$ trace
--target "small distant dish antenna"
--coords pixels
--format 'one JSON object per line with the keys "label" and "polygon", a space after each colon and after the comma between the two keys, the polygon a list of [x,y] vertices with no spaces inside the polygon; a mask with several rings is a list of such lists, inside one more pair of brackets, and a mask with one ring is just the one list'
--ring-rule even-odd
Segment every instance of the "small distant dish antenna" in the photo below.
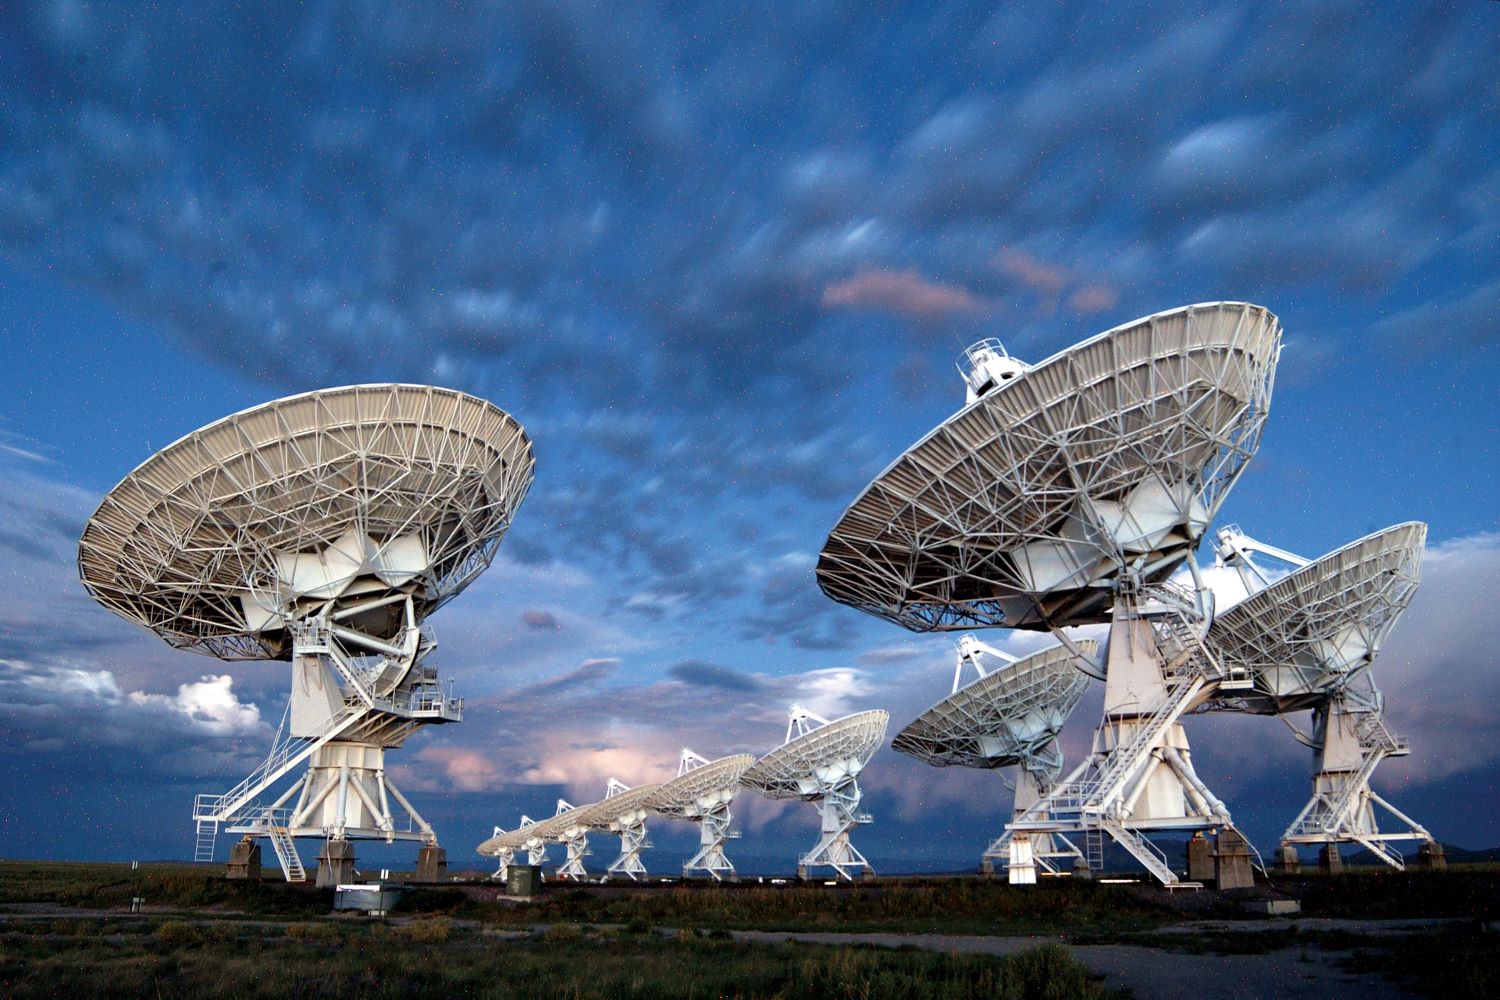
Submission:
{"label": "small distant dish antenna", "polygon": [[661,786],[657,784],[648,784],[630,787],[612,776],[608,781],[605,798],[590,808],[586,821],[591,830],[618,834],[620,841],[620,853],[608,867],[602,880],[606,881],[616,875],[623,875],[636,882],[648,873],[640,857],[642,851],[651,846],[647,835],[646,820],[651,813],[649,802]]}
{"label": "small distant dish antenna", "polygon": [[[1371,671],[1376,654],[1419,587],[1427,525],[1410,521],[1375,532],[1312,561],[1252,538],[1232,525],[1219,530],[1215,539],[1218,566],[1235,570],[1250,595],[1218,615],[1206,636],[1227,663],[1240,665],[1253,679],[1253,688],[1217,698],[1201,709],[1284,716],[1295,711],[1312,710],[1312,732],[1306,734],[1287,723],[1299,740],[1314,750],[1313,795],[1281,837],[1282,860],[1295,860],[1297,845],[1314,844],[1336,852],[1338,843],[1358,844],[1392,867],[1404,869],[1403,855],[1389,846],[1390,842],[1420,840],[1430,852],[1439,848],[1429,832],[1370,788],[1372,773],[1383,759],[1409,754],[1409,746],[1384,721],[1384,700]],[[1377,822],[1377,806],[1401,825],[1397,831],[1382,831]]]}
{"label": "small distant dish antenna", "polygon": [[[1034,365],[1011,364],[1002,349],[981,345],[959,364],[967,385],[966,405],[902,454],[855,499],[829,533],[815,572],[829,598],[918,632],[994,626],[1049,631],[1073,651],[1081,669],[1105,680],[1105,709],[1090,757],[1011,823],[1011,880],[1025,882],[1036,876],[1016,860],[1032,857],[1034,836],[1087,833],[1091,866],[1102,862],[1102,834],[1115,839],[1163,883],[1179,879],[1143,831],[1230,828],[1229,812],[1192,769],[1181,715],[1219,693],[1249,687],[1250,677],[1227,669],[1202,641],[1211,610],[1199,580],[1191,590],[1168,580],[1189,558],[1261,441],[1281,345],[1281,325],[1266,308],[1218,301],[1168,310],[1116,327]],[[1093,661],[1064,629],[1107,623],[1111,631],[1104,663]]]}
{"label": "small distant dish antenna", "polygon": [[555,816],[541,824],[538,835],[563,844],[565,849],[565,861],[556,873],[558,877],[576,881],[586,880],[587,874],[585,859],[590,853],[587,836],[590,830],[589,813],[594,805],[575,806],[560,797],[557,801]]}
{"label": "small distant dish antenna", "polygon": [[716,880],[736,877],[735,870],[724,849],[725,842],[738,836],[732,829],[731,805],[742,784],[742,777],[755,761],[753,755],[741,754],[710,761],[684,746],[681,754],[678,777],[660,786],[647,802],[651,810],[664,816],[692,821],[698,825],[700,834],[699,850],[683,865],[683,877],[702,871]]}
{"label": "small distant dish antenna", "polygon": [[[354,868],[353,839],[421,842],[417,877],[434,881],[446,863],[435,833],[389,778],[383,755],[423,725],[460,721],[463,701],[452,696],[426,659],[436,644],[423,628],[426,617],[459,593],[489,565],[533,479],[532,445],[518,422],[492,404],[464,393],[430,386],[384,384],[332,388],[281,399],[237,413],[186,436],[145,461],[108,494],[82,531],[78,560],[81,580],[98,603],[178,647],[232,660],[290,660],[290,715],[265,762],[229,791],[196,797],[197,860],[211,860],[219,825],[248,838],[269,838],[289,881],[306,877],[293,838],[314,837],[327,842],[318,869],[319,885],[350,882]],[[291,786],[265,803],[260,798],[283,778],[305,767]]]}
{"label": "small distant dish antenna", "polygon": [[744,772],[742,783],[771,799],[801,799],[817,804],[821,821],[821,835],[813,850],[799,858],[798,878],[807,878],[812,867],[831,866],[839,877],[851,881],[856,873],[874,875],[873,868],[849,840],[853,827],[873,821],[869,814],[859,811],[861,793],[856,779],[883,740],[890,716],[885,710],[863,711],[831,722],[799,705],[792,705],[784,744],[766,755]]}
{"label": "small distant dish antenna", "polygon": [[[1089,678],[1074,667],[1074,651],[1058,645],[1019,659],[970,635],[959,638],[952,692],[902,730],[892,742],[892,748],[937,767],[958,766],[987,769],[1018,768],[1014,785],[1013,815],[1020,816],[1051,789],[1061,775],[1063,755],[1055,739],[1089,686]],[[1067,838],[1061,834],[1032,838],[1034,865],[1022,866],[1034,876],[1037,864],[1055,874],[1059,858],[1071,865],[1085,856]],[[992,873],[996,859],[1009,868],[1009,834],[995,840],[983,854],[981,868]],[[1096,652],[1097,642],[1083,639],[1075,645],[1088,656]],[[965,685],[964,675],[971,670],[977,677]],[[984,660],[999,664],[987,673]]]}

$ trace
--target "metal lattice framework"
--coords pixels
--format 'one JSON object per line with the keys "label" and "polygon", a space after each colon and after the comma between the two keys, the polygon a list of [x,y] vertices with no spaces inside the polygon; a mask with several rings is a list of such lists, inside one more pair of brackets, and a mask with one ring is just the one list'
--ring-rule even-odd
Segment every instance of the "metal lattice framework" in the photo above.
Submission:
{"label": "metal lattice framework", "polygon": [[[892,742],[892,748],[936,767],[956,766],[995,769],[1042,759],[1050,771],[1061,765],[1048,750],[1088,687],[1089,677],[1074,667],[1076,653],[1062,646],[1054,646],[1004,666],[963,687],[933,706],[901,731]],[[1095,640],[1081,640],[1075,644],[1090,656],[1098,649]]]}
{"label": "metal lattice framework", "polygon": [[1163,580],[1189,555],[1258,444],[1269,405],[1281,326],[1262,306],[1223,302],[1174,308],[1106,332],[1000,381],[904,453],[854,501],[830,533],[817,566],[818,583],[828,597],[916,631],[987,626],[1045,629],[1107,620],[1118,576],[1125,571],[1143,585]]}
{"label": "metal lattice framework", "polygon": [[[157,633],[170,644],[227,659],[288,657],[291,649],[285,622],[305,615],[308,606],[357,596],[366,602],[392,591],[413,595],[418,621],[459,592],[489,564],[535,471],[530,441],[517,421],[490,403],[457,391],[421,385],[360,385],[310,392],[242,411],[186,436],[145,461],[108,494],[85,528],[79,546],[79,574],[92,596],[108,609]],[[387,607],[360,624],[372,635],[393,636],[404,623]]]}
{"label": "metal lattice framework", "polygon": [[699,825],[700,845],[698,850],[683,866],[684,877],[699,870],[720,881],[726,875],[734,877],[735,871],[724,850],[724,842],[738,835],[732,832],[730,807],[742,784],[742,777],[756,759],[747,753],[710,761],[683,747],[678,777],[660,786],[647,803],[653,811],[664,816],[692,821]]}
{"label": "metal lattice framework", "polygon": [[616,833],[620,836],[621,850],[616,859],[608,866],[605,879],[616,874],[623,874],[635,881],[646,875],[647,871],[640,859],[641,851],[650,846],[644,821],[652,812],[649,803],[661,786],[657,783],[630,787],[611,777],[607,787],[606,798],[591,807],[584,821],[590,830]]}
{"label": "metal lattice framework", "polygon": [[786,742],[745,770],[742,783],[771,799],[801,799],[818,804],[822,834],[813,849],[799,859],[799,877],[805,877],[812,866],[830,865],[841,878],[852,879],[856,872],[874,873],[867,860],[850,844],[849,833],[855,826],[871,822],[871,816],[858,810],[861,794],[856,778],[883,741],[890,717],[884,709],[862,712],[830,722],[794,704],[791,709]]}
{"label": "metal lattice framework", "polygon": [[[330,842],[318,867],[319,884],[334,884],[353,875],[352,839],[410,840],[426,845],[418,868],[443,864],[435,832],[387,777],[383,755],[425,724],[461,721],[462,702],[445,691],[436,670],[422,663],[435,644],[422,631],[423,620],[487,568],[534,476],[531,444],[519,424],[496,406],[470,395],[431,386],[385,384],[326,389],[275,401],[234,414],[182,438],[145,461],[109,493],[86,525],[79,544],[79,574],[92,596],[108,609],[156,633],[171,645],[229,659],[291,659],[292,693],[288,716],[265,761],[232,789],[196,796],[197,859],[211,860],[218,827],[270,839],[289,882],[306,878],[293,838],[318,836]],[[258,798],[304,763],[307,770],[268,805]]]}
{"label": "metal lattice framework", "polygon": [[[1239,571],[1249,590],[1262,575],[1250,557],[1257,549],[1299,566],[1288,575],[1264,586],[1217,617],[1206,635],[1227,663],[1238,663],[1254,677],[1254,690],[1216,699],[1203,708],[1280,715],[1311,708],[1314,730],[1309,736],[1292,727],[1298,739],[1314,750],[1311,797],[1280,838],[1282,854],[1294,856],[1299,844],[1359,844],[1393,868],[1404,868],[1403,856],[1388,845],[1395,840],[1436,843],[1428,831],[1370,788],[1372,776],[1382,759],[1407,755],[1410,747],[1385,724],[1383,699],[1370,670],[1382,644],[1418,589],[1427,525],[1409,521],[1366,536],[1310,562],[1246,537],[1233,526],[1220,531],[1219,560]],[[1379,809],[1400,824],[1399,829],[1382,831],[1376,818]]]}
{"label": "metal lattice framework", "polygon": [[1301,567],[1220,613],[1207,630],[1206,640],[1227,663],[1244,667],[1253,679],[1254,689],[1214,701],[1212,709],[1277,714],[1316,707],[1333,690],[1367,667],[1420,585],[1420,565],[1427,525],[1408,521],[1365,536]]}

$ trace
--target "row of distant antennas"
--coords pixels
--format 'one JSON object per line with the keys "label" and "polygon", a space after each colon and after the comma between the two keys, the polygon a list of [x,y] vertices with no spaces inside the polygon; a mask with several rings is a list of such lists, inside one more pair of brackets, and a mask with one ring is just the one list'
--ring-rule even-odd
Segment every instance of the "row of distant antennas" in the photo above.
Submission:
{"label": "row of distant antennas", "polygon": [[[585,858],[591,855],[588,845],[588,833],[596,828],[589,823],[587,813],[622,794],[637,790],[612,776],[608,779],[604,798],[592,806],[576,806],[561,797],[557,800],[553,819],[575,814],[581,822],[573,825],[555,825],[545,834],[521,839],[520,847],[527,851],[529,865],[540,866],[545,863],[547,848],[551,843],[562,842],[566,849],[566,860],[556,873],[559,877],[577,881],[587,878]],[[700,870],[717,880],[734,875],[734,869],[723,850],[724,841],[739,837],[730,827],[729,794],[718,808],[710,808],[692,819],[702,827],[700,850],[683,865],[684,876]],[[623,875],[634,881],[648,874],[639,854],[650,845],[645,828],[645,809],[617,826],[621,842],[620,852],[602,878]],[[687,747],[682,747],[677,775],[681,778],[714,763]],[[500,864],[493,876],[497,880],[505,880],[518,848],[507,844],[494,850]],[[524,814],[515,831],[506,831],[497,826],[493,831],[493,840],[542,825]]]}
{"label": "row of distant antennas", "polygon": [[[848,840],[851,829],[871,821],[860,809],[859,773],[884,736],[889,714],[881,710],[859,713],[831,721],[801,705],[791,706],[784,743],[758,761],[744,754],[713,761],[683,747],[676,780],[661,786],[647,786],[639,808],[611,827],[621,834],[621,854],[604,877],[620,873],[634,879],[647,874],[638,854],[647,845],[644,823],[648,812],[695,821],[700,827],[700,849],[683,867],[684,877],[699,871],[718,880],[736,873],[723,848],[735,835],[731,828],[730,803],[742,785],[773,799],[799,798],[813,803],[820,813],[820,836],[813,849],[799,857],[798,875],[806,878],[813,867],[828,866],[843,879],[873,873],[868,862]],[[557,818],[576,810],[560,799],[557,816],[529,837],[520,834],[532,825],[526,822],[510,835],[497,828],[493,839],[480,847],[481,853],[497,855],[501,863],[494,877],[504,878],[518,848],[525,846],[536,864],[543,858],[548,841],[561,841],[568,846],[568,860],[558,872],[560,878],[585,878],[586,833],[600,827],[598,810],[617,795],[638,792],[612,778],[605,798],[592,806],[579,807],[577,824],[557,823]],[[684,783],[686,778],[719,767],[723,772],[706,775],[722,785]]]}

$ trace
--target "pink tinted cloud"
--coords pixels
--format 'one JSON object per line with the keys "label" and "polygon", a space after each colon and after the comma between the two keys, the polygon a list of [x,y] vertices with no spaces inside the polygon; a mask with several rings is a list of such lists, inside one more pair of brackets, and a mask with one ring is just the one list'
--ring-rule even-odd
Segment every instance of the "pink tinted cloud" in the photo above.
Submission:
{"label": "pink tinted cloud", "polygon": [[464,792],[492,791],[507,783],[496,760],[476,750],[443,746],[430,746],[422,749],[414,755],[417,759],[436,766],[443,773],[452,789]]}
{"label": "pink tinted cloud", "polygon": [[1066,269],[1042,260],[1016,248],[1004,247],[994,257],[993,264],[999,270],[1027,287],[1047,296],[1055,296],[1061,293],[1069,281],[1069,273]]}
{"label": "pink tinted cloud", "polygon": [[1086,284],[1074,291],[1067,300],[1067,307],[1081,317],[1111,310],[1118,302],[1118,293],[1113,287],[1100,283]]}
{"label": "pink tinted cloud", "polygon": [[938,283],[922,277],[917,271],[869,268],[858,271],[852,278],[826,286],[822,296],[822,305],[826,308],[850,308],[887,310],[919,322],[931,322],[962,314],[972,315],[984,312],[987,305],[963,286]]}

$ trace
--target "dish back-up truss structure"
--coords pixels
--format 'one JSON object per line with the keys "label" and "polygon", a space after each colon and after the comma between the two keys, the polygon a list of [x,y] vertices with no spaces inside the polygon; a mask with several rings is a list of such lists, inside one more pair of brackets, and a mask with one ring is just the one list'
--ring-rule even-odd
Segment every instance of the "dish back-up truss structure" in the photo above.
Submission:
{"label": "dish back-up truss structure", "polygon": [[645,822],[651,811],[649,803],[661,786],[657,784],[648,784],[631,787],[612,777],[608,780],[605,798],[591,807],[586,819],[589,829],[619,834],[621,847],[619,855],[608,867],[603,881],[616,874],[624,874],[634,882],[648,873],[640,858],[643,849],[650,847]]}
{"label": "dish back-up truss structure", "polygon": [[684,746],[681,756],[678,777],[660,786],[648,801],[649,808],[660,815],[692,821],[699,825],[700,841],[698,850],[683,866],[684,878],[699,870],[718,881],[726,877],[735,879],[735,870],[724,850],[725,842],[738,836],[732,829],[730,807],[742,784],[741,778],[756,759],[750,754],[731,755],[711,762]]}
{"label": "dish back-up truss structure", "polygon": [[1141,830],[1228,827],[1230,815],[1193,772],[1180,716],[1224,687],[1243,687],[1249,679],[1229,674],[1201,639],[1207,611],[1198,593],[1169,584],[1169,576],[1188,558],[1257,447],[1268,411],[1282,334],[1276,317],[1260,306],[1224,301],[1177,308],[1114,328],[1031,367],[1007,356],[997,341],[974,345],[960,365],[969,388],[967,405],[906,451],[856,498],[829,535],[817,566],[818,583],[829,597],[916,631],[992,626],[1051,630],[1068,645],[1067,626],[1109,622],[1107,661],[1090,669],[1106,680],[1105,711],[1090,758],[1011,824],[1012,878],[1024,881],[1032,836],[1072,832],[1089,834],[1090,862],[1102,860],[1102,833],[1113,837],[1164,883],[1178,878]]}
{"label": "dish back-up truss structure", "polygon": [[[227,792],[197,796],[198,858],[211,859],[217,828],[270,839],[289,881],[305,877],[293,837],[328,838],[318,881],[348,880],[354,866],[350,839],[415,840],[425,845],[418,871],[443,864],[434,831],[386,776],[383,756],[424,724],[460,721],[462,702],[448,694],[426,658],[435,645],[423,629],[425,617],[463,590],[491,561],[533,479],[531,443],[516,420],[484,400],[445,388],[390,384],[332,388],[282,399],[238,413],[186,436],[148,459],[107,495],[84,529],[79,546],[79,574],[91,595],[106,608],[155,632],[171,645],[227,659],[290,660],[292,691],[287,721],[265,762]],[[304,764],[302,775],[267,805],[259,797]],[[398,822],[391,800],[406,816]]]}
{"label": "dish back-up truss structure", "polygon": [[[1339,843],[1357,843],[1393,867],[1405,867],[1401,854],[1387,845],[1391,842],[1416,840],[1436,848],[1430,833],[1371,789],[1370,778],[1383,758],[1406,755],[1410,748],[1384,722],[1384,699],[1375,684],[1371,668],[1381,646],[1418,589],[1426,524],[1410,521],[1367,535],[1312,562],[1249,537],[1233,525],[1220,530],[1215,540],[1219,565],[1235,569],[1250,596],[1221,612],[1208,630],[1207,641],[1225,661],[1248,672],[1254,683],[1249,690],[1222,694],[1202,709],[1276,715],[1311,709],[1313,717],[1312,733],[1292,732],[1315,752],[1311,798],[1282,836],[1283,857],[1295,858],[1296,844],[1317,844],[1336,851]],[[1378,805],[1403,825],[1397,832],[1381,832],[1375,814]],[[1278,579],[1255,556],[1292,569]]]}
{"label": "dish back-up truss structure", "polygon": [[799,859],[798,878],[807,878],[812,867],[829,866],[842,878],[852,880],[856,872],[873,875],[873,868],[848,839],[853,827],[873,821],[869,814],[858,811],[861,793],[856,779],[883,740],[890,716],[884,709],[861,712],[831,722],[799,705],[791,706],[787,733],[783,745],[767,754],[744,772],[741,783],[772,799],[801,799],[818,804],[821,822],[820,838],[812,850]]}
{"label": "dish back-up truss structure", "polygon": [[[1015,782],[1012,818],[1022,814],[1052,787],[1061,775],[1063,757],[1055,739],[1088,687],[1089,677],[1074,666],[1075,654],[1065,646],[1054,646],[1022,658],[1014,657],[967,634],[958,639],[956,664],[951,695],[931,707],[896,736],[891,747],[934,766],[958,766],[991,769],[1019,766]],[[1060,834],[1054,838],[1039,834],[1033,845],[1036,863],[1056,872],[1055,858],[1081,858],[1080,852]],[[995,857],[1007,864],[1009,836],[1005,834],[983,853],[981,869],[992,873]],[[1078,650],[1091,657],[1098,649],[1095,640],[1077,641]],[[986,657],[999,660],[1002,665],[987,674],[981,660]],[[977,675],[977,680],[961,686],[966,663]]]}

